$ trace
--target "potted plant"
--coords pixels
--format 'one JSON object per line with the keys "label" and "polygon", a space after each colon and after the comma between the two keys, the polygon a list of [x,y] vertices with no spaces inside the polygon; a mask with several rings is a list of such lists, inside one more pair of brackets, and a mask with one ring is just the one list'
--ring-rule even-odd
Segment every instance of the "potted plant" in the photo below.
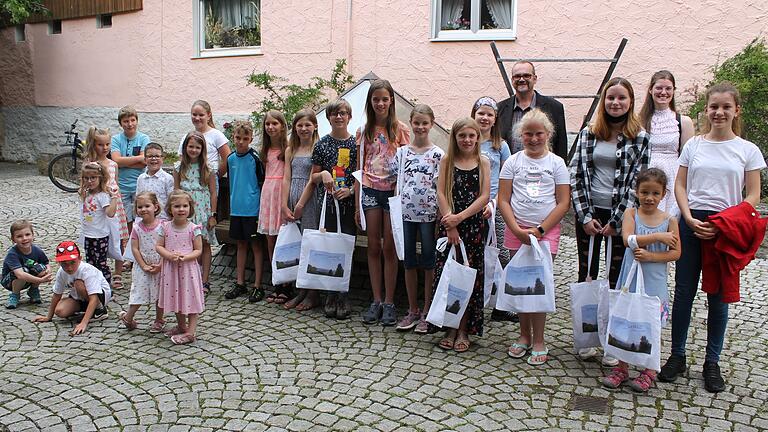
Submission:
{"label": "potted plant", "polygon": [[206,19],[205,31],[206,47],[218,48],[222,47],[224,33],[225,31],[221,19],[215,17],[210,8],[209,9]]}

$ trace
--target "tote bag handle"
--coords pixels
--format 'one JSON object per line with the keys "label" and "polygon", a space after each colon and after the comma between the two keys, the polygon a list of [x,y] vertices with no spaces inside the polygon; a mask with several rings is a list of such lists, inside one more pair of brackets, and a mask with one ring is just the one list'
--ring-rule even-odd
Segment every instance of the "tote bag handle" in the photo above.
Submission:
{"label": "tote bag handle", "polygon": [[638,261],[633,259],[633,261],[629,271],[626,279],[621,289],[622,292],[629,292],[629,288],[636,275],[636,293],[643,295],[646,295],[644,285],[644,279],[642,267]]}
{"label": "tote bag handle", "polygon": [[[448,241],[447,237],[442,237],[436,240],[436,249],[441,252],[445,252],[446,248],[448,245]],[[465,246],[462,240],[460,239],[459,243],[460,251],[461,249],[464,265],[469,266],[468,258],[466,252]],[[456,258],[456,245],[452,245],[449,253],[448,257],[452,257],[454,260],[458,262]]]}
{"label": "tote bag handle", "polygon": [[[595,235],[590,236],[590,240],[588,252],[587,267],[587,275],[586,280],[587,282],[592,281],[591,275],[591,268],[592,256],[594,249]],[[612,256],[612,236],[608,236],[606,241],[607,247],[606,255],[605,268],[606,274],[608,274],[610,268],[610,264]]]}
{"label": "tote bag handle", "polygon": [[492,199],[489,203],[491,205],[490,210],[490,218],[488,219],[489,223],[489,229],[488,240],[486,246],[497,247],[497,240],[495,228],[496,203],[496,199]]}
{"label": "tote bag handle", "polygon": [[[326,210],[327,206],[327,199],[329,194],[326,189],[325,194],[323,201],[319,223],[319,227],[321,228],[321,231],[325,231]],[[337,199],[336,199],[331,195],[335,205],[336,211],[336,217],[337,223],[336,225],[337,233],[341,233],[340,212],[339,204]]]}

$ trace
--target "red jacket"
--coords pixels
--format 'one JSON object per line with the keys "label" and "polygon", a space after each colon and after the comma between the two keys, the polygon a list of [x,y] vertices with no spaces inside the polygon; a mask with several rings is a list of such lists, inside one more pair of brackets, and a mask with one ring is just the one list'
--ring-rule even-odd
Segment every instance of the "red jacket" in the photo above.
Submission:
{"label": "red jacket", "polygon": [[708,218],[720,231],[714,239],[701,241],[702,251],[702,290],[709,294],[722,293],[722,302],[727,303],[739,302],[740,298],[739,287],[739,272],[755,258],[755,253],[763,241],[768,223],[768,218],[760,218],[759,212],[749,203],[745,201],[740,204],[713,215]]}

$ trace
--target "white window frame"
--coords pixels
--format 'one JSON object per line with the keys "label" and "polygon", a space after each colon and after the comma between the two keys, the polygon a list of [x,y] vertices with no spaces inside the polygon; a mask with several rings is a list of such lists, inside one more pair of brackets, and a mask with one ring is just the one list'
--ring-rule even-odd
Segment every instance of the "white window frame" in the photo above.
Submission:
{"label": "white window frame", "polygon": [[[206,58],[227,57],[263,55],[261,46],[245,47],[232,47],[205,49],[204,21],[205,15],[205,0],[193,0],[193,42],[194,58]],[[262,44],[263,42],[263,34],[262,36]]]}
{"label": "white window frame", "polygon": [[431,37],[430,41],[436,42],[455,41],[476,41],[499,40],[516,40],[517,24],[517,0],[510,0],[512,4],[511,10],[512,14],[511,20],[512,24],[512,29],[480,29],[481,5],[481,0],[471,0],[470,21],[470,30],[441,30],[440,21],[442,0],[432,0],[431,29]]}

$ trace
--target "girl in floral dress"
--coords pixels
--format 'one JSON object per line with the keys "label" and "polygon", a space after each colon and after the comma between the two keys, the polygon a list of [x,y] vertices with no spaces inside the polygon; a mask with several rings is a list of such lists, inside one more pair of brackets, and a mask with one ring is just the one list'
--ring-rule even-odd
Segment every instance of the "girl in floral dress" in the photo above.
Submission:
{"label": "girl in floral dress", "polygon": [[217,194],[216,177],[209,167],[207,160],[206,143],[204,135],[196,131],[187,134],[182,144],[182,157],[174,166],[174,189],[180,189],[189,193],[193,201],[194,209],[194,214],[190,215],[193,223],[200,226],[202,238],[202,250],[201,259],[203,287],[206,296],[210,289],[209,278],[211,263],[211,245],[218,245],[215,234]]}
{"label": "girl in floral dress", "polygon": [[[490,197],[490,163],[487,158],[481,158],[478,140],[482,134],[477,123],[472,118],[464,118],[456,121],[453,125],[447,155],[441,159],[438,181],[438,204],[442,218],[440,222],[438,237],[447,237],[450,244],[458,244],[460,240],[464,242],[468,256],[464,258],[470,267],[477,269],[474,288],[464,315],[461,320],[459,329],[448,329],[444,338],[440,340],[439,347],[447,350],[452,349],[459,353],[467,351],[470,347],[469,335],[483,335],[483,281],[484,245],[488,228],[481,214]],[[438,253],[433,290],[433,295],[437,288],[449,252],[448,248],[444,252]]]}

